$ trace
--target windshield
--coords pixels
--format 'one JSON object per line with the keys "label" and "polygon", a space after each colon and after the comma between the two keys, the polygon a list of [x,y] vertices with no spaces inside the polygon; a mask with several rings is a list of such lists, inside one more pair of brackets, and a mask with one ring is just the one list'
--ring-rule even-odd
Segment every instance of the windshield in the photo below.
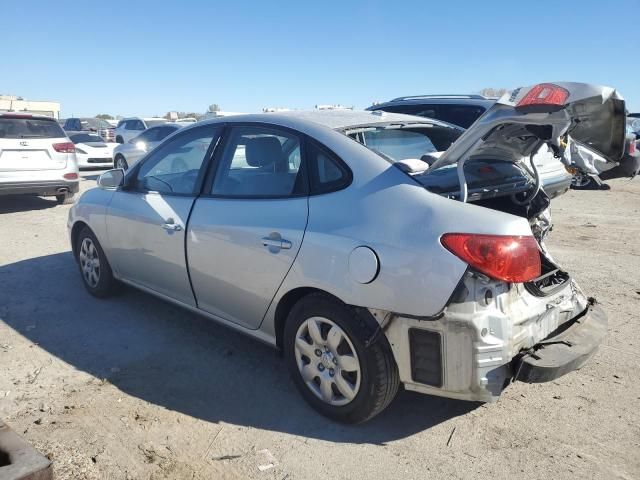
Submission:
{"label": "windshield", "polygon": [[157,120],[145,120],[147,127],[148,128],[166,123],[168,121],[161,119]]}
{"label": "windshield", "polygon": [[88,118],[86,119],[81,119],[81,125],[83,129],[107,129],[112,128],[110,124],[104,120],[96,118]]}
{"label": "windshield", "polygon": [[463,130],[452,127],[436,125],[412,126],[408,127],[395,125],[379,126],[363,127],[346,133],[350,136],[385,158],[393,162],[410,159],[419,159],[423,156],[428,154],[447,150],[456,139],[462,134]]}
{"label": "windshield", "polygon": [[87,134],[82,133],[80,134],[75,134],[70,136],[70,140],[75,144],[82,143],[95,143],[97,142],[104,143],[104,139],[99,135]]}
{"label": "windshield", "polygon": [[56,120],[39,119],[33,118],[22,118],[0,117],[0,138],[63,138],[67,136]]}

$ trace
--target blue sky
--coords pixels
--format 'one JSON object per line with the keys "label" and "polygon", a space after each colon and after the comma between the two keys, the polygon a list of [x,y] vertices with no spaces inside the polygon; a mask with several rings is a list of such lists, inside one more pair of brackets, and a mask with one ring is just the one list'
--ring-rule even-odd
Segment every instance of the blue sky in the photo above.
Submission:
{"label": "blue sky", "polygon": [[311,108],[318,103],[339,103],[364,108],[373,102],[407,94],[476,92],[485,87],[513,88],[542,81],[567,80],[604,84],[619,88],[631,110],[640,110],[640,0],[580,1],[505,1],[465,2],[452,0],[440,2],[414,1],[248,1],[220,2],[201,0],[165,2],[139,1],[76,2],[32,0],[2,3],[3,54],[0,63],[0,94],[17,94],[29,99],[50,99],[62,102],[62,116],[104,113],[127,115],[161,115],[170,110],[204,112],[210,103],[218,103],[223,110],[251,112],[266,106]]}

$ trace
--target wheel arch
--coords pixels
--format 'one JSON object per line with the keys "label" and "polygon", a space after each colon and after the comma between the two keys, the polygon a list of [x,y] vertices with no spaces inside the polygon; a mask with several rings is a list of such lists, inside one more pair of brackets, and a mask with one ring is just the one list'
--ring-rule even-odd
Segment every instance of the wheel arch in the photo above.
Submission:
{"label": "wheel arch", "polygon": [[312,287],[298,287],[289,291],[280,298],[276,307],[274,317],[274,327],[276,339],[276,346],[281,352],[283,348],[283,340],[285,324],[290,311],[298,301],[307,296],[314,293],[318,293],[326,295],[344,303],[342,300],[326,291]]}
{"label": "wheel arch", "polygon": [[367,308],[350,305],[335,295],[319,288],[311,287],[298,287],[289,291],[281,297],[275,309],[274,320],[274,328],[276,340],[276,347],[282,352],[284,343],[283,340],[286,321],[289,314],[294,305],[303,298],[312,294],[321,294],[343,304],[351,309],[358,318],[365,323],[367,329],[371,331],[372,335],[379,329],[380,325],[376,319]]}
{"label": "wheel arch", "polygon": [[91,230],[88,224],[81,220],[77,220],[74,224],[71,231],[71,236],[72,252],[74,256],[76,256],[78,247],[77,243],[78,237],[80,233],[85,226]]}

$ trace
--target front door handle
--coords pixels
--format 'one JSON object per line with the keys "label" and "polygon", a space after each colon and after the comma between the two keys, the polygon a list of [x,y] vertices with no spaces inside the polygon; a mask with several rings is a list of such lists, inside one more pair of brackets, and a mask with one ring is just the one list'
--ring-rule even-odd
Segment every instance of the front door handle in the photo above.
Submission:
{"label": "front door handle", "polygon": [[170,218],[166,220],[166,222],[161,225],[163,229],[167,230],[168,231],[181,231],[182,229],[181,225],[176,223],[175,222],[173,218]]}
{"label": "front door handle", "polygon": [[289,249],[292,247],[292,243],[286,239],[282,239],[279,234],[272,234],[269,236],[261,239],[263,246],[278,249]]}

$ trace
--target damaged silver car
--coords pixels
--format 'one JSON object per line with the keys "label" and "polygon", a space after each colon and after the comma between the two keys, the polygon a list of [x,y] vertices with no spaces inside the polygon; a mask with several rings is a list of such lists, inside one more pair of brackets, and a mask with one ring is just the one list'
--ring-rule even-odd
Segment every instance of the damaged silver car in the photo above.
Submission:
{"label": "damaged silver car", "polygon": [[[575,83],[558,83],[522,88],[504,96],[464,133],[448,124],[426,118],[371,112],[331,111],[246,115],[202,122],[175,132],[128,171],[110,170],[98,179],[99,188],[86,191],[71,210],[68,224],[73,252],[86,288],[95,297],[107,297],[121,281],[245,333],[282,350],[293,379],[305,399],[320,413],[342,422],[362,422],[381,412],[393,399],[399,387],[433,395],[485,402],[495,401],[511,381],[544,382],[581,367],[594,352],[606,334],[607,317],[548,252],[544,240],[551,227],[548,200],[531,156],[545,144],[560,157],[565,153],[567,136],[577,128],[596,128],[598,137],[613,150],[624,143],[616,130],[619,111],[624,123],[624,102],[614,89]],[[602,118],[603,106],[611,115]]]}

